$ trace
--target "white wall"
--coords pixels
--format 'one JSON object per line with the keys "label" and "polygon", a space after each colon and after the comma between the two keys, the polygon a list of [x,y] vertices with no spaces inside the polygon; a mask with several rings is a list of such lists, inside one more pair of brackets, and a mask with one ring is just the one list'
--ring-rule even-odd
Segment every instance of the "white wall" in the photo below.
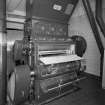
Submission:
{"label": "white wall", "polygon": [[87,67],[86,72],[89,73],[99,76],[100,74],[100,54],[99,50],[97,46],[97,44],[92,31],[90,24],[88,19],[84,8],[81,0],[79,2],[79,3],[76,8],[74,12],[72,17],[71,18],[69,22],[69,36],[76,35],[81,35],[86,39],[87,43],[87,49],[85,54],[84,55],[85,60],[86,58],[87,63]]}

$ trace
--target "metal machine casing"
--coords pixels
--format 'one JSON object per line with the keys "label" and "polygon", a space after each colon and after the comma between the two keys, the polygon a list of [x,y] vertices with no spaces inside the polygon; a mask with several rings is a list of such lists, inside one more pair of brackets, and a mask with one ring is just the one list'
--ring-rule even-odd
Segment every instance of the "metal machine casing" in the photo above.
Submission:
{"label": "metal machine casing", "polygon": [[[14,55],[13,59],[14,58],[15,65],[17,66],[17,71],[15,75],[17,75],[21,72],[22,74],[20,75],[24,75],[24,71],[28,76],[28,80],[30,79],[30,83],[27,81],[23,80],[27,85],[28,89],[28,98],[23,97],[24,100],[28,100],[30,96],[30,93],[34,98],[35,99],[32,98],[37,104],[47,102],[63,95],[72,91],[76,90],[78,88],[74,84],[80,80],[81,80],[78,76],[81,66],[81,62],[82,58],[76,55],[75,50],[75,42],[73,42],[71,38],[66,35],[64,37],[61,33],[60,35],[60,30],[61,28],[63,31],[64,26],[63,25],[39,21],[37,22],[39,23],[35,22],[32,28],[33,29],[35,29],[31,32],[33,33],[30,40],[29,41],[27,33],[22,41],[16,41],[13,48]],[[30,72],[24,70],[22,66],[26,65],[30,68]],[[20,97],[18,94],[19,97],[14,99],[20,99],[20,101],[14,100],[17,103],[15,104],[20,104],[22,98],[21,94]],[[50,32],[52,28],[55,28],[55,31],[57,26],[58,32],[56,30],[55,34],[53,34]],[[18,88],[21,88],[20,86],[16,85],[17,86],[16,91],[17,92],[13,94],[19,93],[19,89]],[[15,80],[17,85],[19,80],[17,79],[16,79]],[[25,91],[23,87],[22,93],[26,92]],[[50,27],[48,27],[49,25],[50,23]],[[43,29],[42,27],[44,27],[44,31]],[[64,33],[66,32],[68,31],[64,31]],[[60,29],[58,27],[60,26]],[[26,69],[28,69],[27,66]]]}
{"label": "metal machine casing", "polygon": [[[26,16],[27,16],[25,25],[24,26],[24,36],[23,40],[17,41],[15,41],[13,48],[13,59],[15,66],[15,70],[13,74],[12,73],[10,79],[10,83],[17,84],[14,92],[13,92],[13,95],[17,95],[15,94],[18,93],[20,94],[12,99],[13,103],[15,103],[15,105],[21,104],[21,102],[22,98],[25,102],[33,102],[36,104],[42,104],[50,101],[56,98],[78,89],[78,87],[76,83],[82,79],[80,75],[82,57],[77,56],[76,51],[75,53],[76,43],[69,37],[68,36],[68,25],[67,23],[69,18],[72,13],[71,11],[69,14],[65,14],[66,9],[69,8],[68,5],[69,4],[73,5],[72,12],[78,0],[73,1],[71,0],[70,1],[66,0],[67,1],[61,0],[62,1],[57,0],[51,1],[45,0],[45,2],[44,2],[40,0],[36,0],[32,3],[28,0],[27,0],[26,4],[28,8],[26,10]],[[56,4],[59,6],[55,8],[57,8],[61,5],[61,11],[57,11],[52,8],[52,6]],[[12,79],[14,74],[19,77],[20,75],[21,77],[21,78],[15,78],[15,82],[11,81],[14,79]],[[45,11],[42,6],[46,6]],[[25,86],[21,83],[25,81]],[[47,8],[49,10],[45,12],[45,16],[44,13]],[[21,86],[17,86],[20,82]],[[26,92],[25,87],[27,87],[27,91],[28,92]],[[12,94],[10,90],[8,94]],[[27,82],[24,78],[26,78],[27,76]],[[41,10],[43,10],[44,11],[42,14]],[[9,89],[12,90],[10,85]],[[23,74],[23,79],[21,82],[22,77]],[[28,93],[26,95],[26,97],[24,93]],[[14,99],[18,99],[20,101],[18,101]],[[37,4],[41,7],[36,6]],[[47,14],[50,13],[49,15]]]}

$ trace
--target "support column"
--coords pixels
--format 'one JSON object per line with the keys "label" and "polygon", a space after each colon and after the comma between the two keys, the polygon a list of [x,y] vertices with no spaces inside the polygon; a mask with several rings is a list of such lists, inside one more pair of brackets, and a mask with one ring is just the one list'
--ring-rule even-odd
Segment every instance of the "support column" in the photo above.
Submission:
{"label": "support column", "polygon": [[0,0],[0,105],[6,105],[6,100],[7,94],[6,96],[7,90],[6,86],[7,88],[7,75],[6,77],[7,73],[7,49],[6,34],[6,0]]}

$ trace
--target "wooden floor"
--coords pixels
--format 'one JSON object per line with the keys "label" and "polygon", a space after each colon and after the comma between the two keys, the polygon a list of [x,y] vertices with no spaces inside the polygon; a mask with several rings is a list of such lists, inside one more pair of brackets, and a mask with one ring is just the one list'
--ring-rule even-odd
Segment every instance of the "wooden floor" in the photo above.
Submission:
{"label": "wooden floor", "polygon": [[79,85],[81,88],[80,90],[74,93],[72,93],[64,97],[58,99],[46,104],[47,105],[105,105],[105,90],[102,90],[100,85],[100,81],[89,77],[85,80],[81,81]]}

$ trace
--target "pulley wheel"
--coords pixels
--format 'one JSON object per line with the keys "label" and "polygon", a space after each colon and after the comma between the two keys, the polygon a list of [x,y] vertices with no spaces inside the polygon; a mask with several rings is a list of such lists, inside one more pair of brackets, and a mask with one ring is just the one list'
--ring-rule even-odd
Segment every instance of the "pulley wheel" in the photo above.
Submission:
{"label": "pulley wheel", "polygon": [[76,46],[76,54],[81,57],[82,57],[85,52],[87,48],[87,44],[85,39],[83,38],[85,37],[75,35],[70,38],[75,42]]}

